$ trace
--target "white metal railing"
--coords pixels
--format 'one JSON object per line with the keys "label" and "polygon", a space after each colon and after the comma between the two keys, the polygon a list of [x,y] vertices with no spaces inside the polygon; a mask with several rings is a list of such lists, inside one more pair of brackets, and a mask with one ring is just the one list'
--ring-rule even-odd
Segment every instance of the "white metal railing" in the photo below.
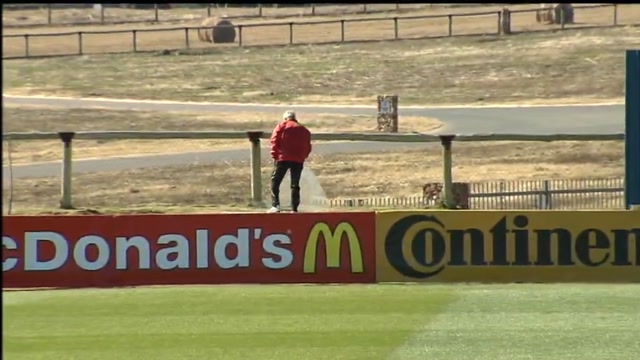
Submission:
{"label": "white metal railing", "polygon": [[[3,141],[30,141],[60,139],[63,145],[62,178],[60,207],[64,209],[72,209],[72,140],[123,140],[142,139],[149,140],[172,139],[249,139],[251,146],[250,158],[251,174],[251,197],[255,205],[262,204],[261,153],[260,139],[269,139],[270,134],[262,131],[189,131],[185,132],[169,131],[102,131],[98,132],[37,132],[9,133],[3,134]],[[451,191],[453,182],[452,171],[452,141],[458,141],[468,142],[475,141],[539,141],[543,142],[558,141],[617,141],[624,140],[624,133],[604,134],[549,134],[539,135],[505,134],[438,135],[424,134],[355,133],[315,133],[311,135],[313,140],[332,141],[366,141],[389,142],[422,143],[441,143],[443,160],[443,198],[446,203],[451,203]]]}

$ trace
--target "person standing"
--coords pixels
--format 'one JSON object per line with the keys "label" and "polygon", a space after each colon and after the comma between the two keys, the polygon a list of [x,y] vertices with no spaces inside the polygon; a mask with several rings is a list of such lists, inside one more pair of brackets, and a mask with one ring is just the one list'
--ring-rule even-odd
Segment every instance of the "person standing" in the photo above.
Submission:
{"label": "person standing", "polygon": [[273,131],[270,139],[271,151],[271,155],[274,161],[274,169],[271,176],[271,194],[272,206],[268,212],[271,213],[276,213],[280,212],[280,201],[279,196],[280,190],[280,186],[288,170],[289,171],[291,180],[291,207],[293,212],[298,212],[298,208],[300,204],[300,183],[301,175],[305,162],[312,150],[311,141],[311,134],[309,130],[298,122],[295,112],[291,111],[286,111],[283,115],[283,120],[277,125]]}

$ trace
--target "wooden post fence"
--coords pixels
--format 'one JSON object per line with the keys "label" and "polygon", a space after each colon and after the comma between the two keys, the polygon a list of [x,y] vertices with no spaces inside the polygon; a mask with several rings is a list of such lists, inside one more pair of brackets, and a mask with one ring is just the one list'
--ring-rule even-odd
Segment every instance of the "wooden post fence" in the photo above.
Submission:
{"label": "wooden post fence", "polygon": [[[76,31],[40,34],[13,34],[3,35],[3,40],[16,45],[4,47],[3,59],[15,59],[42,56],[53,56],[49,53],[34,53],[32,47],[34,37],[69,37],[76,36],[77,40],[68,41],[60,41],[60,47],[66,50],[56,52],[55,56],[84,55],[87,48],[100,49],[90,53],[94,54],[105,53],[123,53],[145,51],[161,51],[167,48],[186,49],[193,47],[189,35],[189,31],[197,31],[201,27],[188,26],[155,29],[149,28],[97,31]],[[392,22],[394,40],[404,39],[401,33],[403,21],[418,20],[447,19],[446,29],[442,29],[447,36],[456,36],[456,22],[454,18],[461,18],[489,16],[495,17],[496,21],[495,26],[488,22],[486,28],[475,30],[474,35],[499,34],[506,35],[517,32],[512,18],[513,14],[535,13],[539,8],[513,10],[505,9],[498,11],[489,11],[470,13],[383,17],[360,19],[342,19],[308,22],[290,22],[282,23],[274,22],[255,24],[235,24],[238,46],[250,46],[251,36],[248,39],[243,29],[271,26],[286,27],[287,35],[283,34],[282,40],[268,43],[274,45],[296,44],[296,31],[304,26],[324,25],[331,24],[340,28],[339,42],[349,42],[348,24],[355,22]],[[166,32],[177,31],[185,33],[182,45],[177,43],[162,45],[154,44],[153,49],[143,49],[144,45],[138,43],[142,36],[137,36],[141,33],[158,32]],[[132,47],[128,46],[126,37],[121,35],[123,41],[116,45],[112,44],[107,48],[102,48],[86,42],[96,38],[90,35],[122,34],[131,34]],[[612,7],[613,11],[611,23],[601,26],[615,26],[619,24],[618,17],[618,8],[616,4],[603,4],[579,6],[574,7],[574,11],[604,7]],[[326,38],[319,37],[315,40],[307,40],[304,44],[327,42]],[[16,42],[12,41],[13,38],[24,38],[24,52]],[[440,36],[435,32],[425,31],[424,38]],[[251,32],[252,36],[260,36],[260,31]],[[563,22],[558,25],[562,29],[568,28]],[[382,39],[372,35],[368,40]],[[155,6],[155,12],[157,17],[159,7]],[[632,23],[637,25],[637,20]]]}
{"label": "wooden post fence", "polygon": [[[122,140],[143,139],[148,140],[179,139],[249,139],[251,146],[250,158],[251,162],[251,197],[255,206],[262,206],[262,187],[260,139],[268,139],[271,134],[260,131],[249,131],[245,132],[237,131],[196,131],[186,132],[164,131],[106,131],[102,132],[43,132],[3,133],[3,141],[27,141],[60,139],[63,143],[62,178],[60,207],[64,209],[73,208],[72,197],[72,140]],[[624,140],[625,136],[621,133],[613,134],[560,134],[538,135],[507,134],[465,135],[398,134],[388,133],[313,133],[312,138],[316,141],[368,141],[418,143],[442,143],[443,165],[443,184],[447,205],[451,204],[453,184],[453,178],[452,141],[466,142],[477,141],[615,141]]]}

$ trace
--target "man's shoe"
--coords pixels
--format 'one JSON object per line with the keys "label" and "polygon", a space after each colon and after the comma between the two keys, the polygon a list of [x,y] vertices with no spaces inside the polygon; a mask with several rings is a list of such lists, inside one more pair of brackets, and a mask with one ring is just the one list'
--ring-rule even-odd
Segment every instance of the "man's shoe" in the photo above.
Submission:
{"label": "man's shoe", "polygon": [[274,206],[272,207],[266,212],[271,213],[279,213],[280,211],[279,207]]}

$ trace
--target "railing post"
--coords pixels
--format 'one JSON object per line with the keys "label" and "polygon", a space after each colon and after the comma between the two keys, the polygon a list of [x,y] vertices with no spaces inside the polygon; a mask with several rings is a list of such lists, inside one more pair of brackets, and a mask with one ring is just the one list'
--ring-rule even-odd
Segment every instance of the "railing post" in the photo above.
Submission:
{"label": "railing post", "polygon": [[135,30],[132,30],[132,36],[133,48],[133,52],[137,52],[137,30],[133,29]]}
{"label": "railing post", "polygon": [[243,25],[238,25],[238,40],[239,47],[241,47],[243,42],[243,39],[242,34],[243,36],[242,28],[243,30]]}
{"label": "railing post", "polygon": [[30,54],[29,49],[29,39],[30,35],[29,34],[25,34],[24,36],[25,42],[25,57],[28,58]]}
{"label": "railing post", "polygon": [[189,49],[190,47],[189,30],[189,28],[187,27],[185,27],[185,45],[186,49]]}
{"label": "railing post", "polygon": [[452,142],[456,135],[440,135],[441,142],[442,146],[443,164],[443,196],[446,207],[453,205],[453,196],[452,192],[453,188],[452,165]]}
{"label": "railing post", "polygon": [[52,4],[50,3],[51,4],[47,4],[47,12],[48,24],[51,25],[52,23]]}
{"label": "railing post", "polygon": [[82,32],[78,32],[78,55],[83,55],[83,34]]}
{"label": "railing post", "polygon": [[262,4],[258,4],[258,17],[262,17],[263,15],[263,9]]}
{"label": "railing post", "polygon": [[399,36],[399,30],[398,21],[398,17],[395,17],[393,18],[394,22],[394,39],[397,40],[398,40]]}
{"label": "railing post", "polygon": [[65,209],[72,209],[72,193],[71,195],[72,187],[72,140],[75,134],[74,132],[58,132],[59,136],[63,143],[62,179],[61,192],[60,208]]}
{"label": "railing post", "polygon": [[156,3],[154,3],[154,16],[155,22],[159,22],[159,11],[158,4]]}
{"label": "railing post", "polygon": [[263,134],[263,131],[248,131],[247,135],[251,143],[250,161],[251,163],[251,194],[253,206],[258,207],[263,207],[262,192],[261,162],[261,156],[260,139]]}
{"label": "railing post", "polygon": [[455,135],[440,135],[440,141],[442,144],[442,186],[443,198],[446,206],[448,207],[453,205],[453,167],[452,163],[453,163],[451,152],[451,146]]}
{"label": "railing post", "polygon": [[448,36],[452,36],[453,34],[453,28],[452,30],[453,22],[453,16],[454,15],[450,14],[448,16]]}
{"label": "railing post", "polygon": [[613,4],[613,25],[616,26],[618,25],[618,13],[617,4]]}
{"label": "railing post", "polygon": [[340,20],[341,24],[341,42],[344,42],[345,40],[345,20],[343,19]]}
{"label": "railing post", "polygon": [[501,34],[505,35],[509,35],[512,33],[511,30],[511,13],[509,9],[507,8],[503,8],[502,13],[501,24],[500,22],[501,28]]}
{"label": "railing post", "polygon": [[293,28],[294,24],[295,23],[291,22],[289,24],[289,44],[292,45],[293,43]]}
{"label": "railing post", "polygon": [[[211,17],[211,4],[208,4],[207,9],[207,17]],[[218,5],[217,2],[216,5]]]}
{"label": "railing post", "polygon": [[100,9],[100,22],[103,23],[105,22],[105,8],[104,4],[101,4]]}

